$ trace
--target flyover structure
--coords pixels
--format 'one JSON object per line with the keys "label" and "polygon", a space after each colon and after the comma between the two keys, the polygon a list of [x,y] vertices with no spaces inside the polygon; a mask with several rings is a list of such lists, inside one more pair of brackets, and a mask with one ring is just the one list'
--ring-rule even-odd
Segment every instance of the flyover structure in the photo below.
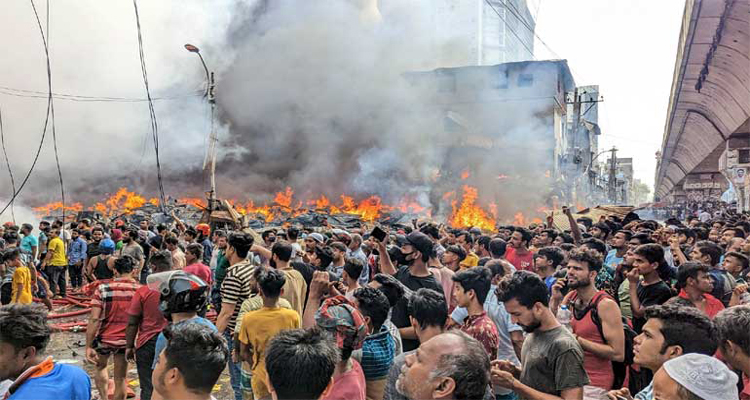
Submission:
{"label": "flyover structure", "polygon": [[738,207],[743,210],[750,209],[750,145],[750,0],[686,0],[669,104],[661,150],[657,154],[657,164],[655,182],[655,197],[656,201],[681,202],[716,200],[732,185],[738,197]]}

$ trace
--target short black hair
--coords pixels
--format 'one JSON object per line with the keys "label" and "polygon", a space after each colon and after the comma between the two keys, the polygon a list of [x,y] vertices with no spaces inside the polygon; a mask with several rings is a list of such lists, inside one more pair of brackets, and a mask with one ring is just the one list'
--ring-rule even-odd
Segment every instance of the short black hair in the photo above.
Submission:
{"label": "short black hair", "polygon": [[661,332],[664,337],[664,343],[660,352],[664,354],[669,346],[681,346],[683,354],[692,353],[697,353],[711,356],[715,353],[718,346],[718,342],[715,327],[710,319],[696,308],[692,307],[684,307],[674,304],[665,304],[646,308],[644,316],[648,319],[655,318],[661,321]]}
{"label": "short black hair", "polygon": [[177,237],[172,234],[168,235],[167,235],[164,240],[166,244],[171,245],[177,246],[179,243],[179,241]]}
{"label": "short black hair", "polygon": [[556,230],[552,229],[545,229],[540,233],[546,233],[553,241],[558,236],[558,232]]}
{"label": "short black hair", "polygon": [[614,234],[620,233],[624,235],[625,236],[625,240],[628,241],[632,238],[633,234],[633,232],[629,230],[619,230]]}
{"label": "short black hair", "polygon": [[548,246],[538,250],[534,257],[542,256],[551,261],[552,263],[552,268],[556,269],[560,264],[564,261],[565,255],[563,251],[560,247],[554,246]]}
{"label": "short black hair", "polygon": [[586,250],[582,248],[580,249],[574,250],[569,253],[569,261],[575,261],[581,263],[585,263],[588,267],[589,271],[591,271],[599,273],[603,265],[602,259],[596,255],[590,250]]}
{"label": "short black hair", "polygon": [[538,275],[528,271],[521,270],[515,272],[509,280],[502,280],[497,289],[497,296],[499,301],[506,302],[515,299],[523,306],[530,309],[537,303],[541,303],[543,306],[548,307],[549,301],[549,295],[547,286]]}
{"label": "short black hair", "polygon": [[199,260],[202,260],[203,252],[203,245],[198,243],[191,243],[186,246],[186,251],[194,256]]}
{"label": "short black hair", "polygon": [[354,280],[358,280],[365,266],[361,259],[350,257],[345,259],[345,263],[342,269],[347,273],[350,278]]}
{"label": "short black hair", "polygon": [[605,256],[607,253],[607,246],[602,240],[594,238],[588,238],[583,241],[581,246],[584,246],[597,251]]}
{"label": "short black hair", "polygon": [[686,238],[696,240],[696,232],[694,229],[682,227],[678,228],[675,232],[678,236],[682,234],[686,236]]}
{"label": "short black hair", "polygon": [[324,270],[330,265],[333,260],[333,256],[330,247],[316,246],[314,252],[315,250],[316,257],[320,260],[320,264],[319,269]]}
{"label": "short black hair", "polygon": [[16,353],[29,347],[34,347],[39,354],[44,351],[49,342],[52,330],[47,323],[47,309],[41,305],[35,304],[11,304],[0,307],[0,342],[7,343],[13,347]]}
{"label": "short black hair", "polygon": [[741,349],[746,355],[750,355],[750,335],[747,334],[750,332],[750,305],[741,305],[728,308],[717,314],[713,321],[715,325],[719,342],[723,346],[725,341],[731,341]]}
{"label": "short black hair", "polygon": [[253,276],[260,290],[265,297],[273,299],[277,298],[281,295],[281,291],[286,282],[286,277],[284,272],[279,270],[262,267],[256,267],[253,272]]}
{"label": "short black hair", "polygon": [[4,241],[5,240],[6,244],[13,244],[18,243],[18,242],[20,238],[18,232],[11,230],[7,230],[3,236]]}
{"label": "short black hair", "polygon": [[504,256],[506,252],[507,245],[506,241],[500,238],[495,238],[490,241],[489,246],[489,252],[493,258],[499,258]]}
{"label": "short black hair", "polygon": [[473,290],[480,305],[483,305],[491,286],[492,275],[489,269],[485,267],[474,267],[456,273],[452,278],[453,281],[460,285],[465,292]]}
{"label": "short black hair", "polygon": [[604,238],[608,237],[611,231],[611,229],[609,225],[603,222],[599,222],[595,224],[590,228],[597,228],[602,231],[603,231],[605,235]]}
{"label": "short black hair", "polygon": [[492,240],[493,239],[489,236],[487,235],[483,235],[478,238],[477,237],[477,242],[481,247],[485,249],[489,252],[489,245]]}
{"label": "short black hair", "polygon": [[527,229],[523,227],[515,227],[517,228],[513,231],[515,232],[519,232],[521,234],[521,238],[522,242],[526,242],[527,246],[531,240],[533,236],[531,232]]}
{"label": "short black hair", "polygon": [[728,257],[733,257],[738,260],[742,265],[742,269],[743,271],[749,268],[750,268],[750,259],[745,255],[741,253],[732,251],[733,252],[728,252],[724,255],[725,259]]}
{"label": "short black hair", "polygon": [[114,267],[117,272],[121,274],[126,274],[132,272],[135,268],[136,261],[132,256],[128,255],[123,255],[116,259],[114,263]]}
{"label": "short black hair", "polygon": [[298,239],[299,233],[299,228],[292,226],[287,229],[287,236],[290,241],[295,241]]}
{"label": "short black hair", "polygon": [[487,268],[491,271],[491,276],[493,279],[497,276],[504,277],[506,272],[505,268],[501,260],[493,259],[487,261],[483,266]]}
{"label": "short black hair", "polygon": [[186,387],[190,392],[205,394],[211,393],[214,387],[230,358],[230,354],[225,340],[220,334],[207,326],[196,322],[188,322],[168,325],[164,332],[167,344],[163,352],[166,362],[167,369],[177,368],[182,376]]}
{"label": "short black hair", "polygon": [[630,240],[634,239],[638,241],[640,245],[651,244],[655,243],[654,242],[648,234],[644,233],[637,233],[632,236]]}
{"label": "short black hair", "polygon": [[151,253],[149,260],[149,264],[155,269],[153,270],[161,272],[171,270],[173,266],[172,253],[168,250],[162,250]]}
{"label": "short black hair", "polygon": [[683,264],[679,266],[677,273],[677,286],[680,288],[685,288],[687,283],[687,279],[690,278],[697,279],[699,272],[709,273],[709,267],[704,264],[695,261],[691,261]]}
{"label": "short black hair", "polygon": [[0,257],[0,262],[5,262],[14,261],[18,259],[21,255],[21,253],[22,253],[20,248],[14,247],[16,248],[11,248],[7,249],[2,253],[2,257]]}
{"label": "short black hair", "polygon": [[474,239],[472,235],[467,231],[463,230],[465,231],[461,231],[456,234],[456,239],[460,238],[461,236],[465,236],[465,242],[470,245],[474,243]]}
{"label": "short black hair", "polygon": [[646,259],[650,263],[657,263],[660,265],[664,263],[664,249],[660,245],[653,243],[639,245],[634,251],[634,254],[638,255]]}
{"label": "short black hair", "polygon": [[379,331],[382,325],[387,319],[390,307],[387,297],[379,290],[369,287],[363,287],[355,290],[353,294],[354,298],[357,300],[358,308],[363,315],[370,318],[375,334]]}
{"label": "short black hair", "polygon": [[228,246],[234,249],[238,256],[243,259],[247,257],[248,253],[254,242],[254,238],[251,234],[240,232],[235,232],[230,234],[228,240]]}
{"label": "short black hair", "polygon": [[404,296],[408,289],[399,281],[394,276],[387,274],[380,273],[373,276],[373,281],[378,282],[381,286],[379,289],[386,297],[391,308],[396,306],[396,305]]}
{"label": "short black hair", "polygon": [[708,255],[711,261],[711,266],[717,266],[720,262],[723,251],[719,245],[713,242],[704,240],[696,243],[696,249],[704,256]]}
{"label": "short black hair", "polygon": [[408,302],[408,314],[416,320],[422,330],[430,326],[435,327],[444,327],[448,317],[448,306],[444,294],[434,290],[425,288],[421,288],[411,295]]}
{"label": "short black hair", "polygon": [[743,238],[745,237],[745,232],[743,228],[738,226],[733,226],[725,228],[721,231],[722,235],[724,232],[729,231],[733,231],[734,233],[734,237]]}
{"label": "short black hair", "polygon": [[444,251],[452,253],[458,256],[459,262],[463,261],[466,257],[467,256],[466,252],[463,247],[456,245],[452,245],[445,249],[447,250]]}
{"label": "short black hair", "polygon": [[272,254],[277,256],[281,261],[286,262],[290,261],[293,252],[293,248],[291,244],[285,241],[278,241],[273,245],[271,250]]}
{"label": "short black hair", "polygon": [[334,341],[327,332],[316,328],[296,329],[282,331],[270,340],[265,352],[265,361],[269,382],[278,399],[282,400],[303,399],[319,399],[329,385],[339,358],[339,350]]}
{"label": "short black hair", "polygon": [[273,233],[275,237],[276,235],[276,234],[274,230],[270,229],[271,230],[267,230],[261,233],[261,237],[264,241],[266,239],[271,235],[269,234]]}

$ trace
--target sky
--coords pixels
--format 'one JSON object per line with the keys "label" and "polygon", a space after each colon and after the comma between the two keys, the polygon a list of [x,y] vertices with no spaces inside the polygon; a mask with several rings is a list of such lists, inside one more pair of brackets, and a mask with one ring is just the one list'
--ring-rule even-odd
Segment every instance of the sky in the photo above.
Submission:
{"label": "sky", "polygon": [[[578,85],[599,85],[604,102],[599,104],[599,121],[602,132],[599,143],[600,151],[616,146],[618,157],[633,157],[635,177],[653,188],[656,161],[655,153],[661,148],[685,0],[528,0],[531,13],[536,16],[535,58],[539,59],[566,58]],[[548,45],[552,52],[540,42],[539,37]]]}

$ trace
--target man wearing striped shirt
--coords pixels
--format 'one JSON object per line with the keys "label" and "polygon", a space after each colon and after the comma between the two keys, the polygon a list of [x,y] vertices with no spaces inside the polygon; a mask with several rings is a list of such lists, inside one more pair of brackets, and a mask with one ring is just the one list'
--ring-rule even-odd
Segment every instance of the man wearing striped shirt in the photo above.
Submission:
{"label": "man wearing striped shirt", "polygon": [[[221,286],[222,307],[217,319],[216,327],[220,333],[224,334],[228,344],[230,352],[239,352],[233,348],[233,334],[242,303],[250,296],[252,288],[251,283],[254,266],[246,260],[254,239],[250,234],[240,233],[233,233],[229,237],[226,255],[230,265]],[[242,400],[242,391],[240,387],[240,365],[230,359],[229,363],[230,381],[237,400]],[[240,358],[232,356],[235,361]]]}

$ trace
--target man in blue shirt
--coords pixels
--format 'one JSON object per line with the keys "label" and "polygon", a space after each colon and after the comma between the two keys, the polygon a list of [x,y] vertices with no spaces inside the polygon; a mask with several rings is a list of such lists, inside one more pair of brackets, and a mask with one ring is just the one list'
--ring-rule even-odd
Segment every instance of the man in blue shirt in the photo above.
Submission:
{"label": "man in blue shirt", "polygon": [[83,266],[87,253],[87,244],[80,235],[81,233],[78,228],[72,230],[71,235],[72,240],[68,248],[68,252],[67,256],[69,264],[68,266],[71,284],[72,288],[80,288],[83,283],[82,272]]}
{"label": "man in blue shirt", "polygon": [[[47,322],[47,312],[42,306],[29,304],[14,304],[0,307],[0,382],[7,380],[13,381],[7,390],[8,400],[51,400],[55,399],[90,400],[91,383],[87,373],[78,367],[54,362],[52,356],[46,357],[44,351],[50,339],[51,329]],[[0,393],[0,399],[7,394]]]}

